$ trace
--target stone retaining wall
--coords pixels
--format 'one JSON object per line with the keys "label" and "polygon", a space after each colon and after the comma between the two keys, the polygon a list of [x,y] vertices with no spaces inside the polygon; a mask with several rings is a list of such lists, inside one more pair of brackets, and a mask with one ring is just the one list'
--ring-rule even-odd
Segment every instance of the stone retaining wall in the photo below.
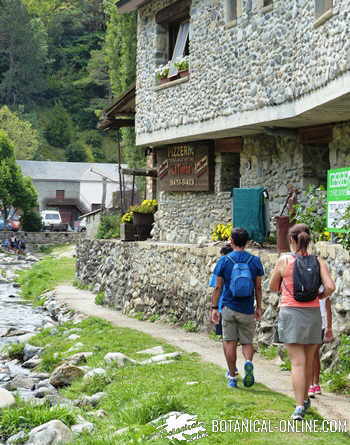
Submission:
{"label": "stone retaining wall", "polygon": [[[38,245],[47,244],[51,245],[69,243],[77,243],[81,239],[85,237],[85,233],[69,232],[27,232],[19,231],[15,233],[17,238],[22,240],[31,245]],[[0,231],[0,242],[8,238],[13,235],[13,232]]]}
{"label": "stone retaining wall", "polygon": [[[157,315],[166,320],[182,323],[190,320],[195,322],[203,329],[208,328],[209,302],[212,291],[207,285],[210,274],[219,255],[219,247],[200,247],[193,245],[147,242],[124,243],[119,241],[84,239],[77,245],[77,276],[84,284],[91,285],[96,292],[105,291],[105,303],[128,314],[143,312],[146,318]],[[342,333],[350,336],[350,254],[339,245],[323,242],[316,245],[316,252],[328,262],[338,288],[332,298],[334,332],[337,340]],[[266,274],[263,283],[263,294],[264,316],[257,329],[257,339],[259,344],[271,344],[279,297],[268,290],[269,278],[278,257],[276,252],[264,249],[251,252],[260,256],[264,265]],[[323,356],[328,365],[335,363],[334,359],[337,341],[325,347],[326,352]]]}

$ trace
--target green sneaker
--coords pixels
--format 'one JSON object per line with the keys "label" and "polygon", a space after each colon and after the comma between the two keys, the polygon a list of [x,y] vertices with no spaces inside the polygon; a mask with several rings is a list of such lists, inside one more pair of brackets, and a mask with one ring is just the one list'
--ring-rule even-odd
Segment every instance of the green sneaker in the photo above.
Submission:
{"label": "green sneaker", "polygon": [[253,375],[254,367],[254,366],[252,362],[250,361],[246,361],[244,367],[245,375],[243,379],[243,383],[245,387],[250,387],[254,385],[255,381],[254,374]]}
{"label": "green sneaker", "polygon": [[302,407],[296,407],[295,410],[292,415],[291,418],[294,420],[302,421],[304,418],[305,413],[305,409]]}

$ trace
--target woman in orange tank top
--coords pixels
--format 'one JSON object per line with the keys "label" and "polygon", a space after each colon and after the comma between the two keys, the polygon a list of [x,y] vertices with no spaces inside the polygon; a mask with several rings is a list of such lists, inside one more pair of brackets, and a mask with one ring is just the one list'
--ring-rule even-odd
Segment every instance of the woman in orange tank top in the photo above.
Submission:
{"label": "woman in orange tank top", "polygon": [[289,230],[289,240],[292,253],[281,256],[274,269],[270,283],[270,290],[281,294],[278,322],[278,330],[279,340],[285,344],[292,366],[292,380],[296,403],[296,408],[291,417],[295,420],[302,420],[306,411],[310,406],[310,400],[308,396],[308,390],[312,379],[313,361],[317,347],[322,343],[322,331],[321,316],[319,308],[319,300],[333,294],[336,285],[330,275],[327,265],[322,259],[318,258],[319,264],[319,271],[323,289],[316,298],[306,302],[297,301],[294,297],[294,284],[293,275],[296,255],[307,256],[310,239],[310,229],[304,224],[296,224]]}

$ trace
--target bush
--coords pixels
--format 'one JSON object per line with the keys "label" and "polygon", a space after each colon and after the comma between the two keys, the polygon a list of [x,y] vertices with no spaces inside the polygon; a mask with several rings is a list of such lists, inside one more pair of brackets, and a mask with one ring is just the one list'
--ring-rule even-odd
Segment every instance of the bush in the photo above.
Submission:
{"label": "bush", "polygon": [[115,214],[104,214],[106,215],[102,215],[100,224],[99,225],[96,237],[98,239],[104,239],[119,238],[120,236],[120,217]]}
{"label": "bush", "polygon": [[182,327],[185,331],[190,332],[197,332],[199,331],[199,327],[195,321],[190,320],[186,322],[185,322]]}
{"label": "bush", "polygon": [[95,297],[95,304],[99,305],[103,305],[104,303],[104,301],[105,297],[104,292],[99,292]]}
{"label": "bush", "polygon": [[7,355],[11,360],[16,359],[22,361],[23,359],[24,347],[25,345],[21,343],[17,344],[18,343],[15,343],[8,345],[5,350],[5,352]]}
{"label": "bush", "polygon": [[29,211],[25,211],[21,218],[21,222],[22,228],[24,231],[33,232],[40,232],[42,229],[42,220],[40,215],[37,211],[33,210],[27,210]]}

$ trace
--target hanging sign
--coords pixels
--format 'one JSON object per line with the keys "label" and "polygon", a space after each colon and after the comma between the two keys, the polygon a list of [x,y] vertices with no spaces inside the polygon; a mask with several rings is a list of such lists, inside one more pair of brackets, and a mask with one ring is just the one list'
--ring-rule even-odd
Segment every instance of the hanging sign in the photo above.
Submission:
{"label": "hanging sign", "polygon": [[327,179],[327,229],[331,232],[350,232],[350,227],[346,226],[343,219],[345,212],[350,205],[350,167],[343,168],[330,170],[329,169]]}
{"label": "hanging sign", "polygon": [[171,145],[157,149],[157,156],[159,187],[159,191],[211,191],[214,173],[213,156],[213,146],[211,142],[196,142],[194,143],[182,143]]}

